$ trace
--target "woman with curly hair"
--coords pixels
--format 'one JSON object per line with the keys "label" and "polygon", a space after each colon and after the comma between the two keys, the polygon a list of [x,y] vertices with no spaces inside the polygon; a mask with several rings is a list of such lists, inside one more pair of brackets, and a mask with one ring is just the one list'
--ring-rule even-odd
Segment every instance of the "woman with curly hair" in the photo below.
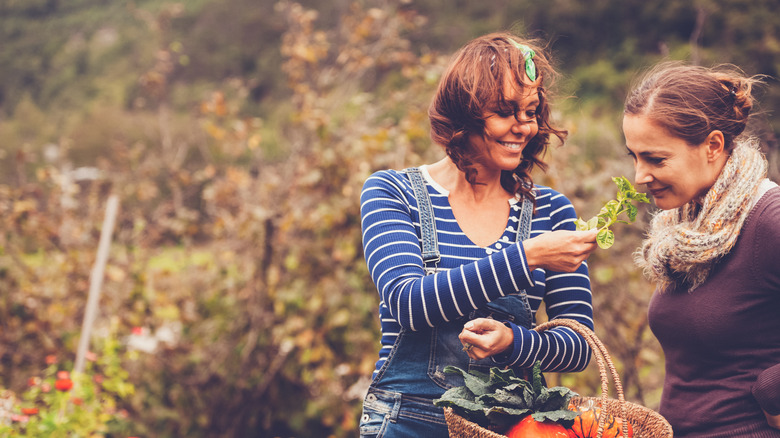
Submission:
{"label": "woman with curly hair", "polygon": [[368,268],[379,293],[379,315],[382,335],[379,356],[370,388],[364,400],[360,429],[361,437],[448,436],[443,410],[432,403],[449,388],[464,384],[461,376],[442,372],[447,364],[468,370],[509,367],[521,374],[540,360],[543,372],[578,372],[588,365],[591,351],[584,339],[564,326],[540,333],[533,331],[537,311],[544,301],[548,318],[571,318],[593,329],[592,299],[586,258],[596,247],[596,231],[575,231],[576,212],[567,197],[550,188],[533,184],[531,173],[534,168],[545,168],[542,158],[552,135],[563,141],[567,133],[551,124],[548,89],[556,74],[543,50],[533,42],[508,33],[495,33],[472,40],[457,52],[439,84],[429,111],[432,141],[444,149],[446,156],[436,163],[400,170],[379,170],[366,180],[360,197],[364,253]]}

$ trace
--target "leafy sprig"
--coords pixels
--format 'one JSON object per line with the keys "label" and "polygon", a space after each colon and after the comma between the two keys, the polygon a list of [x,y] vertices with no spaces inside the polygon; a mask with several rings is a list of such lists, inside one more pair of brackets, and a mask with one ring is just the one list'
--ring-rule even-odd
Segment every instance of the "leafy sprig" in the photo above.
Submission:
{"label": "leafy sprig", "polygon": [[570,399],[578,394],[565,387],[548,388],[542,383],[541,370],[541,362],[537,361],[533,367],[532,382],[515,376],[511,369],[505,370],[495,367],[491,368],[489,374],[476,371],[467,372],[459,368],[451,366],[445,367],[444,372],[453,374],[460,373],[464,379],[464,386],[455,387],[448,390],[438,399],[434,400],[434,405],[442,407],[451,407],[455,413],[468,420],[494,430],[510,427],[526,416],[531,414],[536,421],[572,422],[578,413],[568,409]]}
{"label": "leafy sprig", "polygon": [[[634,203],[650,203],[645,193],[637,192],[629,180],[625,176],[611,178],[618,186],[616,199],[611,200],[604,205],[598,214],[586,222],[582,218],[578,218],[576,222],[577,230],[585,230],[598,229],[597,240],[597,244],[603,249],[609,249],[614,243],[615,239],[614,232],[609,228],[616,223],[633,223],[636,219],[638,208]],[[629,220],[618,219],[618,216],[625,213]]]}

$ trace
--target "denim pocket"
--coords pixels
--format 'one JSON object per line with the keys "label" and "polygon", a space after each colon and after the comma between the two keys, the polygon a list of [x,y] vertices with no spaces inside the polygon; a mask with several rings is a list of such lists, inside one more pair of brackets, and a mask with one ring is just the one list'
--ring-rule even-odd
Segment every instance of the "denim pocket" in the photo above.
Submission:
{"label": "denim pocket", "polygon": [[387,418],[387,414],[381,414],[371,410],[364,409],[360,422],[360,437],[363,438],[380,437],[386,426]]}
{"label": "denim pocket", "polygon": [[369,391],[364,400],[362,413],[359,424],[360,436],[362,438],[381,437],[385,432],[393,407],[393,403],[383,399],[385,397],[378,398],[375,393]]}

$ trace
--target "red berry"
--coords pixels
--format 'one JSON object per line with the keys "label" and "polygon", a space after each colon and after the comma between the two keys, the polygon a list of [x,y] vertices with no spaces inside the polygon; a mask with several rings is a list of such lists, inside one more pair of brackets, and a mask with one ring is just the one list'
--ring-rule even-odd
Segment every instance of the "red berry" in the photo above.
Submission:
{"label": "red berry", "polygon": [[72,380],[68,378],[69,379],[60,379],[56,380],[55,384],[55,388],[60,391],[69,391],[73,386],[73,384]]}

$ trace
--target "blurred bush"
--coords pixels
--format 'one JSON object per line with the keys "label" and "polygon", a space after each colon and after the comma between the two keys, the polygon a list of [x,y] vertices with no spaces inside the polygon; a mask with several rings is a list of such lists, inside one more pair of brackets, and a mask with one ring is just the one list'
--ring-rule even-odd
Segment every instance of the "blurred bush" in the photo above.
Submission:
{"label": "blurred bush", "polygon": [[0,434],[5,437],[40,437],[45,438],[84,436],[128,436],[128,412],[119,406],[118,402],[132,394],[134,387],[126,381],[129,375],[122,367],[122,348],[116,337],[116,319],[112,319],[109,332],[102,334],[97,343],[99,353],[86,352],[87,367],[83,372],[73,373],[61,368],[56,355],[46,355],[43,375],[33,374],[27,380],[27,387],[23,393],[15,394],[7,389],[0,392]]}

